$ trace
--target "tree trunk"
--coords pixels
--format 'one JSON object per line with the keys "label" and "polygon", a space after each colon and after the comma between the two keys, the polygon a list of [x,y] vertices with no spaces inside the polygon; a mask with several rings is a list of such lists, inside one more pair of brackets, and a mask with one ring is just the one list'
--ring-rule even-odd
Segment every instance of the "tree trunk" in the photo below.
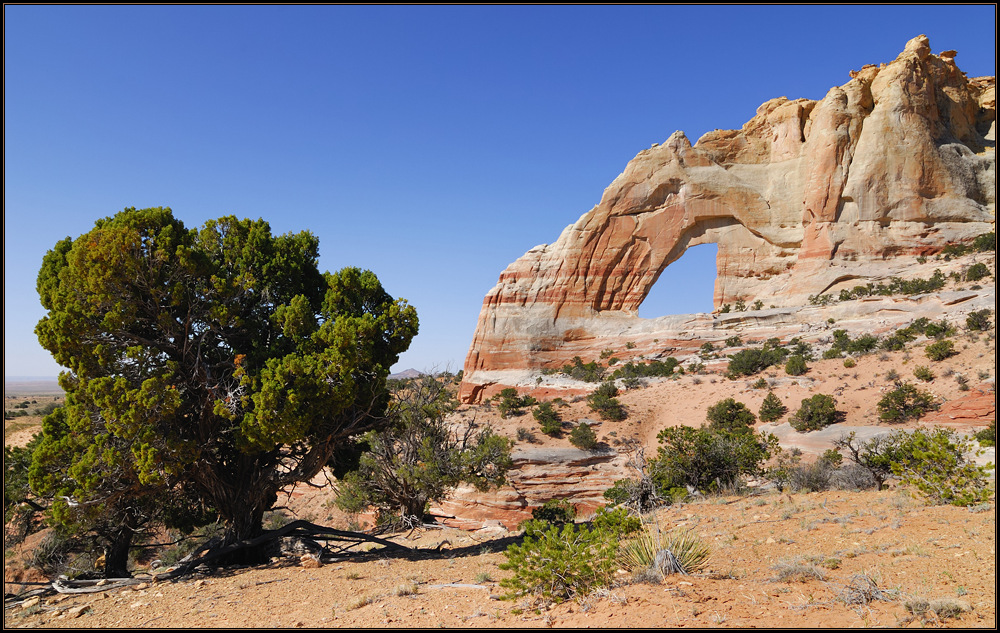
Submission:
{"label": "tree trunk", "polygon": [[128,567],[130,549],[135,533],[134,529],[127,525],[123,525],[110,536],[110,543],[106,549],[105,554],[104,577],[109,578],[124,578],[131,577]]}
{"label": "tree trunk", "polygon": [[[222,546],[235,545],[255,538],[263,534],[263,514],[273,506],[277,499],[276,493],[269,490],[247,490],[244,503],[223,513],[227,521]],[[222,558],[223,564],[255,565],[268,562],[271,556],[275,554],[276,544],[270,542],[250,548],[244,548]]]}

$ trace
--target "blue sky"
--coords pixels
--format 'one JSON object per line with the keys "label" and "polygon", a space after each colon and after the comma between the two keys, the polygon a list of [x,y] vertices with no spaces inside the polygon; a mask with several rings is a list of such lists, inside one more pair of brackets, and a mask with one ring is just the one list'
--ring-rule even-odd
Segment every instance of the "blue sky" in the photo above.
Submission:
{"label": "blue sky", "polygon": [[[95,220],[128,207],[169,206],[190,228],[222,215],[267,219],[275,232],[310,230],[319,237],[322,269],[358,266],[375,271],[390,294],[408,299],[419,311],[420,333],[395,369],[462,368],[484,296],[508,264],[537,244],[553,242],[562,230],[598,202],[603,191],[636,153],[682,129],[693,141],[710,129],[740,127],[767,98],[820,98],[866,63],[890,62],[916,34],[927,34],[934,52],[957,49],[957,62],[970,76],[995,75],[996,14],[994,5],[777,7],[723,6],[292,6],[4,6],[5,113],[4,246],[5,376],[55,376],[60,369],[35,340],[33,327],[43,315],[34,284],[43,254],[60,239],[89,231]],[[711,310],[715,249],[705,246],[691,251],[664,273],[639,313],[648,316]]]}

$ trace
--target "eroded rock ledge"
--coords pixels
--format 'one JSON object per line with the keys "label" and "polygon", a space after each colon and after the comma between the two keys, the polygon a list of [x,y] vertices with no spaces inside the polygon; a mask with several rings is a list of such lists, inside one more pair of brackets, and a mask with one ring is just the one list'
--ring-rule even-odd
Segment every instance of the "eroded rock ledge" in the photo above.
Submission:
{"label": "eroded rock ledge", "polygon": [[[461,397],[471,403],[509,383],[504,375],[562,365],[578,354],[586,361],[596,359],[602,349],[618,349],[640,337],[653,354],[666,343],[697,339],[697,333],[719,327],[719,318],[708,315],[684,315],[651,320],[639,319],[635,313],[659,276],[692,245],[718,243],[715,307],[741,300],[782,308],[807,304],[807,297],[895,276],[917,256],[938,253],[947,243],[968,242],[995,225],[995,77],[968,78],[955,64],[955,51],[933,55],[927,38],[919,35],[892,63],[865,66],[819,101],[781,97],[764,103],[740,130],[715,130],[692,145],[682,132],[675,132],[662,144],[639,153],[605,191],[600,203],[563,231],[556,243],[537,246],[509,266],[486,297],[464,369]],[[760,313],[758,318],[787,318]]]}

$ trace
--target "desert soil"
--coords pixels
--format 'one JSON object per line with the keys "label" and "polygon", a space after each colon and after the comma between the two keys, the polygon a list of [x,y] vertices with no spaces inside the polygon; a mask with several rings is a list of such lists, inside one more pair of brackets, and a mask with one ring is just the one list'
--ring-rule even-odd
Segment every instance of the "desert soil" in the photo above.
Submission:
{"label": "desert soil", "polygon": [[[503,550],[519,533],[496,527],[471,532],[446,528],[394,535],[391,539],[413,550],[405,554],[375,552],[339,560],[328,558],[320,568],[303,568],[297,553],[278,558],[266,567],[226,569],[173,581],[113,589],[94,594],[49,597],[26,609],[16,601],[5,606],[4,627],[124,628],[259,627],[724,627],[800,627],[931,626],[996,628],[996,499],[974,509],[925,505],[904,489],[872,492],[779,493],[773,490],[750,496],[709,498],[673,506],[656,515],[660,528],[689,527],[713,549],[708,571],[697,575],[667,577],[662,584],[631,583],[623,572],[613,588],[550,606],[531,605],[526,599],[502,600]],[[893,372],[912,383],[915,366],[929,365],[938,377],[920,385],[952,407],[986,398],[995,409],[995,333],[990,336],[957,338],[958,356],[936,363],[928,361],[919,342],[907,351],[861,356],[854,368],[845,368],[842,359],[811,362],[809,374],[794,379],[775,367],[762,374],[793,413],[802,399],[817,393],[834,394],[847,419],[824,433],[796,434],[784,420],[760,428],[777,433],[785,449],[800,447],[807,459],[823,452],[842,429],[888,430],[877,421],[876,402],[894,384]],[[704,423],[707,406],[731,396],[757,410],[768,390],[751,387],[758,377],[733,381],[711,373],[660,382],[621,395],[630,418],[596,425],[599,439],[611,446],[631,436],[655,449],[657,431],[667,425]],[[287,501],[286,515],[336,527],[347,527],[350,519],[333,509],[331,489],[297,489]],[[537,446],[568,446],[567,438],[550,438],[540,433],[530,414],[502,421],[494,410],[479,407],[462,411],[514,438],[519,426],[535,430]],[[42,536],[38,533],[5,554],[5,593],[17,593],[28,587],[16,581],[44,581],[21,561]],[[912,426],[946,425],[963,432],[983,428],[989,421],[935,414]],[[40,421],[23,418],[5,423],[5,445],[26,444]],[[848,604],[862,577],[873,580],[889,600]],[[565,422],[595,417],[581,400],[560,409]],[[144,562],[135,570],[138,577],[151,572]],[[980,461],[996,461],[992,448]],[[959,375],[972,387],[963,390]]]}
{"label": "desert soil", "polygon": [[[756,496],[719,497],[673,506],[656,515],[661,528],[687,527],[713,549],[706,573],[668,576],[662,584],[627,583],[627,574],[619,574],[621,584],[590,596],[536,609],[525,600],[497,600],[505,590],[497,582],[511,573],[497,568],[510,537],[449,529],[397,535],[393,540],[414,549],[407,554],[371,553],[353,560],[331,561],[318,568],[303,568],[294,554],[263,568],[227,569],[215,573],[85,595],[56,596],[34,606],[5,609],[4,627],[108,628],[463,627],[804,627],[933,626],[996,628],[996,520],[994,503],[974,509],[925,505],[900,489],[876,492],[768,493]],[[889,600],[848,605],[862,576],[873,580]],[[935,601],[960,614],[951,617],[938,605],[938,615],[918,607]]]}

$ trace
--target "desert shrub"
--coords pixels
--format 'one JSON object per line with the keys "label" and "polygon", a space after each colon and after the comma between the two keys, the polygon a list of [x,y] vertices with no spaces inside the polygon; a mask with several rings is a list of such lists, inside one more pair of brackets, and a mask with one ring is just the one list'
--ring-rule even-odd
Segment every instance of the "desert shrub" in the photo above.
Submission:
{"label": "desert shrub", "polygon": [[772,422],[781,418],[786,413],[788,409],[782,402],[773,392],[769,392],[763,401],[758,415],[762,422]]}
{"label": "desert shrub", "polygon": [[756,419],[754,415],[746,405],[731,398],[726,398],[709,407],[706,416],[710,429],[717,431],[730,431],[738,433],[746,433],[751,432]]}
{"label": "desert shrub", "polygon": [[561,373],[565,374],[577,380],[588,382],[600,382],[603,378],[605,372],[605,368],[595,361],[584,364],[579,356],[572,358],[572,363],[566,365],[561,368]]}
{"label": "desert shrub", "polygon": [[741,432],[729,429],[717,430],[704,425],[698,428],[683,426],[664,428],[657,436],[660,445],[656,457],[650,460],[649,471],[659,494],[668,498],[672,489],[690,487],[704,492],[721,490],[735,486],[742,477],[760,475],[763,471],[763,465],[777,446],[776,438],[770,435],[758,435],[750,427]]}
{"label": "desert shrub", "polygon": [[920,380],[926,382],[932,381],[935,377],[934,373],[926,366],[917,366],[914,370],[914,376]]}
{"label": "desert shrub", "polygon": [[728,347],[736,347],[742,345],[742,339],[738,334],[733,336],[729,337],[725,340],[725,345]]}
{"label": "desert shrub", "polygon": [[685,575],[702,571],[706,566],[711,550],[692,531],[680,529],[669,532],[662,532],[656,524],[646,526],[634,536],[621,544],[619,562],[624,569],[635,574],[652,574],[660,579],[669,574],[677,573]]}
{"label": "desert shrub", "polygon": [[977,465],[969,458],[981,454],[982,450],[974,450],[971,443],[951,430],[938,428],[931,431],[916,429],[902,441],[900,453],[891,464],[891,469],[904,485],[912,486],[931,503],[961,506],[971,506],[989,499],[991,495],[988,472],[993,466],[986,467]]}
{"label": "desert shrub", "polygon": [[876,481],[869,470],[855,463],[849,463],[838,468],[833,474],[831,478],[831,487],[840,490],[866,490],[876,487]]}
{"label": "desert shrub", "polygon": [[497,408],[502,418],[519,416],[524,414],[524,408],[534,405],[536,401],[533,397],[528,395],[520,396],[514,387],[504,388],[498,395],[499,401]]}
{"label": "desert shrub", "polygon": [[969,314],[966,320],[966,326],[969,331],[984,331],[989,330],[991,326],[990,318],[990,310],[986,309],[974,311]]}
{"label": "desert shrub", "polygon": [[796,561],[786,562],[780,562],[773,567],[778,573],[774,581],[787,583],[794,582],[799,582],[803,583],[813,580],[825,580],[825,573],[813,564],[805,562]]}
{"label": "desert shrub", "polygon": [[622,507],[610,511],[602,510],[589,525],[566,524],[560,527],[547,522],[531,520],[524,524],[525,538],[521,544],[511,544],[505,551],[506,561],[499,565],[500,569],[512,571],[514,575],[499,582],[510,591],[502,597],[509,599],[515,599],[522,596],[531,596],[534,600],[559,602],[571,598],[582,598],[596,588],[609,586],[618,567],[617,556],[620,539],[640,528],[639,521],[630,516]]}
{"label": "desert shrub", "polygon": [[577,514],[574,506],[566,500],[562,499],[550,499],[542,505],[532,510],[532,516],[534,520],[547,522],[559,526],[574,522]]}
{"label": "desert shrub", "polygon": [[942,339],[951,336],[956,333],[956,328],[943,319],[939,322],[933,322],[929,323],[924,327],[923,332],[928,338]]}
{"label": "desert shrub", "polygon": [[587,422],[581,421],[571,432],[569,436],[570,443],[580,449],[589,451],[595,448],[598,443],[596,434]]}
{"label": "desert shrub", "polygon": [[37,569],[46,575],[52,577],[66,572],[72,558],[72,553],[78,544],[76,540],[57,529],[44,536],[37,547],[32,551],[28,563],[32,568]]}
{"label": "desert shrub", "polygon": [[995,232],[990,232],[978,236],[974,241],[972,247],[975,250],[981,252],[991,251],[996,252],[996,243]]}
{"label": "desert shrub", "polygon": [[516,437],[518,441],[525,441],[529,443],[536,443],[536,438],[533,432],[528,429],[524,427],[518,427],[516,433]]}
{"label": "desert shrub", "polygon": [[348,512],[359,513],[370,507],[377,508],[379,522],[397,524],[423,518],[429,503],[441,500],[460,483],[467,483],[482,491],[506,482],[505,476],[512,464],[510,454],[511,440],[496,433],[488,425],[477,426],[471,421],[462,426],[452,424],[445,419],[458,405],[446,383],[428,374],[395,392],[388,412],[392,426],[381,431],[370,431],[363,435],[356,468],[342,478],[338,487],[337,506]]}
{"label": "desert shrub", "polygon": [[790,339],[788,346],[792,354],[802,356],[806,361],[810,361],[814,360],[814,351],[812,345],[798,337]]}
{"label": "desert shrub", "polygon": [[802,400],[800,408],[789,420],[792,427],[799,432],[818,430],[837,422],[842,414],[836,410],[836,400],[831,396],[823,394],[817,394],[811,397]]}
{"label": "desert shrub", "polygon": [[911,419],[917,420],[930,410],[935,409],[934,396],[928,392],[920,390],[912,384],[897,382],[894,389],[884,395],[877,405],[880,420],[889,423],[901,423]]}
{"label": "desert shrub", "polygon": [[854,368],[856,365],[856,361],[852,358],[845,358],[843,362],[843,366],[846,368]]}
{"label": "desert shrub", "polygon": [[958,353],[954,348],[954,343],[949,340],[941,340],[929,345],[925,349],[925,353],[928,358],[933,361],[940,361],[945,359]]}
{"label": "desert shrub", "polygon": [[990,275],[990,269],[983,263],[975,263],[966,272],[965,277],[966,281],[977,281]]}
{"label": "desert shrub", "polygon": [[763,347],[742,350],[731,357],[727,367],[727,373],[730,377],[751,376],[771,366],[781,363],[788,354],[788,350],[769,341]]}
{"label": "desert shrub", "polygon": [[812,463],[797,465],[790,470],[788,486],[791,490],[817,492],[827,490],[831,487],[832,476],[836,470],[835,466],[825,459],[819,459]]}
{"label": "desert shrub", "polygon": [[603,420],[609,420],[613,421],[624,420],[627,416],[625,408],[617,398],[618,390],[614,383],[610,381],[602,383],[594,392],[587,396],[588,405],[592,411],[596,412]]}
{"label": "desert shrub", "polygon": [[797,376],[805,374],[808,370],[808,367],[805,360],[802,356],[796,354],[789,357],[789,358],[785,365],[785,371],[787,375]]}
{"label": "desert shrub", "polygon": [[981,446],[988,447],[993,447],[996,443],[996,422],[994,419],[988,428],[976,432],[974,436]]}
{"label": "desert shrub", "polygon": [[671,376],[680,364],[675,357],[669,357],[663,361],[652,360],[645,363],[640,363],[630,362],[626,363],[614,371],[611,376],[611,380],[635,378],[660,377]]}
{"label": "desert shrub", "polygon": [[532,412],[534,418],[539,422],[541,430],[544,434],[554,437],[558,437],[561,433],[561,427],[562,425],[560,416],[551,402],[546,401],[538,404]]}

